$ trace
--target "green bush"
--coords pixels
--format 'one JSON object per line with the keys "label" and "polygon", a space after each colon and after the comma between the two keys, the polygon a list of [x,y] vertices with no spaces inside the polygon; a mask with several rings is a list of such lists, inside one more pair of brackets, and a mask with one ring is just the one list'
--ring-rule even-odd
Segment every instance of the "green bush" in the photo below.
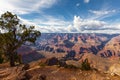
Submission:
{"label": "green bush", "polygon": [[82,62],[81,67],[81,69],[84,70],[91,70],[90,63],[89,63],[87,58]]}

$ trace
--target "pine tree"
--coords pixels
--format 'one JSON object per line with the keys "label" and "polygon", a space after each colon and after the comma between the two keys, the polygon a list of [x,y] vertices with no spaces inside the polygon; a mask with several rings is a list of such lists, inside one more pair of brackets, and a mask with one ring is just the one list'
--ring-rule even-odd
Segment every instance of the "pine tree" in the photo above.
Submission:
{"label": "pine tree", "polygon": [[7,12],[1,15],[0,20],[0,30],[3,32],[0,32],[0,41],[1,39],[0,44],[0,52],[1,50],[3,54],[4,52],[4,54],[10,62],[10,66],[15,66],[15,58],[17,51],[17,49],[23,45],[26,41],[34,43],[36,41],[37,37],[39,37],[41,33],[33,28],[35,27],[33,26],[29,26],[29,27],[25,25],[21,24],[20,25],[20,21],[17,16],[17,15],[12,14],[12,13],[7,11]]}

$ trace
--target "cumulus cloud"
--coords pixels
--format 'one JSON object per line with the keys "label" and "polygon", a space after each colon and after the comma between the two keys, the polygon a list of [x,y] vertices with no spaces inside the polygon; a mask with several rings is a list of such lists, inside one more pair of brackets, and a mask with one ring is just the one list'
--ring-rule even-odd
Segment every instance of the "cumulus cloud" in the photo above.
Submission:
{"label": "cumulus cloud", "polygon": [[120,30],[120,23],[112,23],[114,24],[110,24],[109,27],[110,29],[115,30]]}
{"label": "cumulus cloud", "polygon": [[89,0],[84,0],[85,3],[89,3],[91,1]]}
{"label": "cumulus cloud", "polygon": [[49,8],[50,7],[58,1],[56,0],[0,0],[0,14],[4,12],[8,11],[18,14],[26,14],[37,11],[38,12],[39,12],[44,8]]}
{"label": "cumulus cloud", "polygon": [[105,25],[106,23],[103,21],[93,20],[87,19],[83,19],[79,17],[81,16],[74,16],[73,25],[78,31],[85,30],[93,30],[102,29]]}
{"label": "cumulus cloud", "polygon": [[83,19],[79,16],[74,16],[74,19],[72,25],[69,25],[67,28],[68,31],[66,32],[70,32],[77,33],[75,32],[80,33],[106,33],[111,34],[120,33],[120,24],[115,24],[117,23],[113,24],[109,24],[106,22],[98,20],[88,19]]}

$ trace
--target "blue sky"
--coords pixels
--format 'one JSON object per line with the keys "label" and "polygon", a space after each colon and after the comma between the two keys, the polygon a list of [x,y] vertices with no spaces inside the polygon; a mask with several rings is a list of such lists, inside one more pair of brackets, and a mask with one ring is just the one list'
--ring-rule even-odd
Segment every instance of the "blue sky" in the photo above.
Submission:
{"label": "blue sky", "polygon": [[27,25],[35,25],[37,30],[40,30],[41,32],[48,33],[53,33],[55,32],[60,33],[64,32],[65,33],[103,33],[120,33],[120,0],[0,0],[0,14],[5,13],[3,12],[9,11],[13,13],[18,15],[18,16],[21,20],[21,22]]}

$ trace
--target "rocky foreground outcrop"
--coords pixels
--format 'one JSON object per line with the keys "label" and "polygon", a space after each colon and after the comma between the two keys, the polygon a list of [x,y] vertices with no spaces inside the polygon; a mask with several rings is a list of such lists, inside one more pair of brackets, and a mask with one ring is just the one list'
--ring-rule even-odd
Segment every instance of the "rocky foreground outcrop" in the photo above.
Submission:
{"label": "rocky foreground outcrop", "polygon": [[114,64],[110,66],[108,72],[109,73],[113,76],[116,75],[120,76],[120,64]]}
{"label": "rocky foreground outcrop", "polygon": [[[98,71],[106,73],[109,72],[111,75],[112,71],[114,73],[113,71],[117,72],[115,74],[119,72],[120,66],[119,68],[120,64],[119,66],[120,62],[119,59],[104,58],[93,54],[91,53],[85,53],[80,55],[79,54],[79,58],[76,62],[76,60],[68,60],[65,62],[69,65],[73,65],[79,68],[81,67],[81,63],[84,61],[86,60],[84,59],[88,59],[88,63],[89,62],[92,69],[96,69]],[[118,71],[118,72],[115,71],[119,70]]]}
{"label": "rocky foreground outcrop", "polygon": [[[114,60],[103,58],[99,56],[97,56],[91,53],[85,53],[85,54],[80,56],[82,57],[78,60],[67,60],[63,58],[56,58],[54,57],[41,59],[37,61],[34,61],[28,64],[24,65],[20,65],[15,67],[11,67],[7,66],[6,67],[1,64],[0,67],[0,80],[89,80],[120,80],[120,65],[118,60]],[[86,71],[82,70],[81,69],[81,63],[86,59],[88,59],[89,64],[90,62],[91,70]]]}
{"label": "rocky foreground outcrop", "polygon": [[[18,66],[10,68],[11,67],[5,68],[1,68],[0,71],[0,80],[89,80],[87,79],[92,80],[120,80],[120,76],[118,71],[117,70],[119,70],[120,68],[118,65],[112,65],[114,66],[109,69],[110,70],[112,71],[108,73],[103,73],[105,72],[95,70],[83,71],[80,69],[71,68],[67,68],[59,67],[55,65],[49,66],[41,66],[40,67],[39,62],[42,62],[40,61],[36,62],[33,62],[29,64],[31,66],[28,68],[24,68],[24,66]],[[45,63],[47,61],[46,59]],[[115,75],[110,75],[113,74]],[[75,64],[77,64],[76,62]],[[116,70],[114,69],[116,68]]]}
{"label": "rocky foreground outcrop", "polygon": [[5,68],[0,69],[0,80],[25,80],[29,79],[29,78],[26,71],[24,70],[22,66],[16,66],[18,67],[13,67],[9,68],[11,67]]}

